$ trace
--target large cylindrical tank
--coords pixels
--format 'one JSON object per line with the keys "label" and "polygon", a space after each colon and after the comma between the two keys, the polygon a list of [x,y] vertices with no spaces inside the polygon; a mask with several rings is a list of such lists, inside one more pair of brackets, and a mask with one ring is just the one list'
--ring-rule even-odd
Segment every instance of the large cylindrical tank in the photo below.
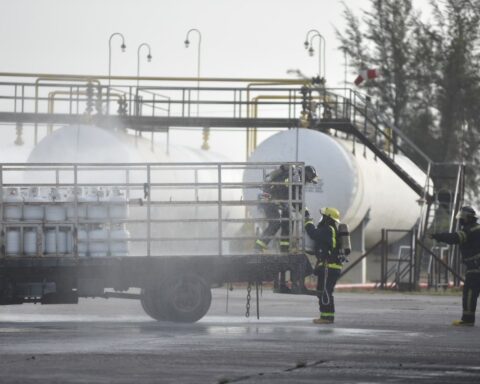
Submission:
{"label": "large cylindrical tank", "polygon": [[[317,131],[306,129],[293,129],[275,134],[260,144],[249,159],[250,162],[292,162],[299,161],[315,167],[319,176],[319,183],[315,185],[309,184],[306,188],[306,204],[314,218],[319,218],[319,208],[329,206],[337,208],[341,213],[342,221],[348,224],[352,231],[368,216],[368,221],[365,228],[365,240],[367,248],[380,240],[382,228],[395,229],[411,229],[420,217],[419,196],[408,186],[389,168],[369,151],[363,156],[363,147],[357,143],[356,154],[352,153],[351,142],[341,140]],[[395,160],[422,186],[426,180],[426,175],[405,157],[398,155]],[[248,170],[244,176],[244,181],[258,181],[260,175]],[[246,199],[255,199],[259,190],[249,189],[245,191]]]}
{"label": "large cylindrical tank", "polygon": [[[197,163],[226,162],[230,160],[209,151],[170,144],[168,155],[163,144],[157,144],[155,152],[151,151],[150,142],[144,138],[91,126],[78,125],[60,128],[42,140],[29,155],[28,162],[35,163],[159,163]],[[158,241],[152,243],[152,254],[158,255],[169,254],[204,254],[217,251],[218,240],[200,240],[201,237],[210,237],[218,232],[217,223],[190,222],[185,219],[200,218],[211,219],[217,217],[218,210],[215,206],[201,207],[173,205],[175,201],[218,200],[218,188],[205,189],[166,187],[152,191],[151,199],[169,202],[173,204],[152,207],[151,214],[153,219],[180,219],[184,222],[168,223],[155,223],[152,227],[152,237],[174,238],[186,233],[195,241],[162,242]],[[213,167],[209,170],[202,169],[197,175],[193,166],[186,166],[181,169],[156,167],[152,174],[151,183],[216,183],[218,176],[217,168]],[[79,183],[122,183],[126,181],[126,172],[114,172],[110,170],[96,173],[90,172],[87,180],[87,172],[79,173]],[[107,199],[104,206],[109,208],[110,219],[121,220],[125,217],[125,191],[121,191],[122,196],[113,197],[111,202]],[[240,207],[225,206],[222,211],[224,218],[243,218],[244,210]],[[128,228],[133,238],[145,238],[146,226],[129,224]],[[241,190],[223,190],[222,195],[223,200],[241,200]],[[147,182],[145,172],[130,172],[129,181],[133,183],[143,183]],[[129,218],[145,218],[145,207],[131,206]],[[225,237],[237,230],[239,225],[224,224],[223,230]],[[146,248],[140,249],[139,242],[132,242],[131,250],[133,254],[144,254]],[[128,199],[136,199],[145,197],[143,191],[137,189],[129,194]],[[74,215],[73,206],[69,203],[74,200],[70,196],[67,214],[69,221]],[[89,206],[88,218],[93,220],[90,202],[82,201],[78,208]],[[224,175],[224,181],[229,181],[235,171],[231,171],[228,175]],[[79,202],[86,195],[78,195]],[[241,173],[236,180],[241,181]],[[102,209],[100,205],[95,207]]]}

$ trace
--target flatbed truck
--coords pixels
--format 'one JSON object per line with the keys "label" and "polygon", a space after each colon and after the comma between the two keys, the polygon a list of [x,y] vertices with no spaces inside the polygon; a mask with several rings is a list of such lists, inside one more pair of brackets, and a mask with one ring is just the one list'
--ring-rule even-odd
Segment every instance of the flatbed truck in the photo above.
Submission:
{"label": "flatbed truck", "polygon": [[[304,251],[303,208],[297,212],[293,207],[304,206],[304,186],[302,180],[288,182],[289,200],[276,202],[289,205],[292,213],[288,219],[290,247],[289,253],[279,253],[273,238],[269,252],[255,253],[253,248],[259,229],[269,221],[257,212],[259,200],[247,196],[255,196],[265,182],[265,175],[280,165],[276,163],[76,164],[0,164],[0,241],[0,305],[31,303],[52,304],[76,304],[80,298],[114,298],[138,299],[149,316],[159,321],[196,322],[207,313],[212,299],[211,288],[233,283],[259,284],[271,281],[276,292],[311,293],[304,288],[305,277],[312,273],[312,267]],[[304,163],[287,163],[291,173],[303,167]]]}

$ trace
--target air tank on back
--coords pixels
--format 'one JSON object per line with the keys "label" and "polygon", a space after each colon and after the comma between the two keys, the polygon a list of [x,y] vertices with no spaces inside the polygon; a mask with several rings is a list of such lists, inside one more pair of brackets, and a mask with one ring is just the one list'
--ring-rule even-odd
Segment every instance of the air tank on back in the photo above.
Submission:
{"label": "air tank on back", "polygon": [[[381,238],[381,228],[398,229],[411,229],[420,218],[420,207],[418,203],[419,196],[368,150],[364,158],[363,147],[357,143],[356,155],[352,153],[351,142],[334,138],[329,135],[309,129],[293,129],[275,134],[261,143],[250,157],[249,162],[292,162],[299,161],[315,167],[319,176],[319,182],[315,185],[307,185],[305,193],[306,205],[314,217],[318,219],[320,207],[332,206],[340,210],[343,223],[347,223],[353,232],[362,222],[366,223],[364,236],[366,248],[373,245]],[[399,155],[395,159],[423,186],[427,176],[408,159]],[[247,171],[244,176],[245,181],[258,181],[258,175]],[[258,190],[245,190],[245,199],[255,199]]]}

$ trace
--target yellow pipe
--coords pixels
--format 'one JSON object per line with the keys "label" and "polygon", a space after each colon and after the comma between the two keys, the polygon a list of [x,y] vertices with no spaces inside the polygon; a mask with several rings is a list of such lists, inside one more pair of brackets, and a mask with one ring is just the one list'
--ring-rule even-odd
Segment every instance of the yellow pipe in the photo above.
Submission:
{"label": "yellow pipe", "polygon": [[[35,82],[35,113],[38,113],[38,89],[40,81],[79,81],[96,82],[100,87],[100,81],[96,79],[86,77],[82,79],[82,78],[75,76],[70,78],[65,76],[57,77],[53,75],[48,75],[44,76],[39,76]],[[34,125],[34,143],[36,146],[38,139],[38,125],[36,122]]]}
{"label": "yellow pipe", "polygon": [[[309,80],[287,79],[279,80],[275,79],[271,81],[262,82],[264,81],[258,81],[252,82],[247,85],[247,100],[250,100],[250,88],[253,86],[266,86],[289,85],[304,85],[312,82]],[[252,136],[251,131],[252,128],[246,127],[246,159],[248,160],[250,154],[256,146],[256,137],[257,135],[256,128],[253,128],[254,132]],[[247,107],[247,118],[251,117],[250,116],[250,109],[252,108],[249,104]]]}
{"label": "yellow pipe", "polygon": [[[281,100],[290,99],[290,96],[270,95],[259,95],[251,99],[253,103],[252,106],[252,112],[253,118],[258,118],[258,100],[265,99],[277,100]],[[251,138],[247,138],[247,160],[249,155],[253,152],[257,145],[257,128],[253,126],[253,134]],[[322,102],[322,98],[324,103],[329,103],[330,99],[327,95],[323,95],[323,99],[320,95],[317,98],[313,97],[312,100],[318,100],[318,102]],[[293,98],[295,101],[298,97],[294,94]]]}
{"label": "yellow pipe", "polygon": [[[302,85],[310,83],[310,80],[305,80],[278,78],[218,78],[214,77],[210,78],[186,77],[150,77],[122,76],[90,75],[58,74],[34,73],[0,72],[0,77],[34,77],[38,78],[36,82],[35,93],[35,113],[38,113],[38,84],[40,80],[51,81],[83,81],[100,83],[99,79],[129,80],[160,81],[174,81],[186,82],[190,81],[215,82],[243,82],[248,83],[247,96],[247,101],[250,97],[250,87],[256,85],[260,86],[283,85]],[[249,141],[251,141],[249,128],[247,128],[247,147]],[[247,116],[250,116],[250,108],[247,108]],[[35,130],[37,133],[37,128],[35,124]]]}
{"label": "yellow pipe", "polygon": [[100,86],[100,81],[96,79],[86,77],[81,79],[82,78],[70,77],[72,78],[62,77],[40,77],[36,79],[35,84],[35,113],[38,113],[38,91],[39,83],[42,81],[84,81],[97,83],[98,86]]}
{"label": "yellow pipe", "polygon": [[[0,77],[40,77],[45,79],[68,80],[108,80],[108,78],[116,80],[134,80],[167,81],[193,81],[197,82],[199,78],[197,77],[154,77],[150,76],[146,77],[126,76],[117,76],[97,75],[83,75],[61,74],[29,73],[0,72]],[[282,83],[277,85],[288,84],[302,84],[310,82],[306,80],[275,78],[223,78],[211,77],[209,78],[200,78],[200,81],[205,82],[252,82],[264,84],[267,83]]]}
{"label": "yellow pipe", "polygon": [[[64,95],[69,96],[73,95],[77,96],[82,95],[87,95],[87,92],[85,91],[67,92],[69,91],[53,91],[48,94],[48,112],[49,114],[53,114],[55,110],[55,97],[58,95]],[[109,95],[117,98],[120,100],[122,99],[123,95],[119,93],[114,92]],[[52,124],[48,124],[47,127],[47,133],[52,133],[53,129],[53,128]]]}

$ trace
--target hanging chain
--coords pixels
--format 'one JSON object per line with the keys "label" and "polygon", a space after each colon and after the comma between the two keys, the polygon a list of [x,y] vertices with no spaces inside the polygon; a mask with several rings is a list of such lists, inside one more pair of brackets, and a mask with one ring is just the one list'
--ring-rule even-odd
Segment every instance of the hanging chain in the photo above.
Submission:
{"label": "hanging chain", "polygon": [[246,308],[245,317],[249,318],[250,314],[250,310],[251,292],[251,282],[249,282],[247,286],[247,293]]}

